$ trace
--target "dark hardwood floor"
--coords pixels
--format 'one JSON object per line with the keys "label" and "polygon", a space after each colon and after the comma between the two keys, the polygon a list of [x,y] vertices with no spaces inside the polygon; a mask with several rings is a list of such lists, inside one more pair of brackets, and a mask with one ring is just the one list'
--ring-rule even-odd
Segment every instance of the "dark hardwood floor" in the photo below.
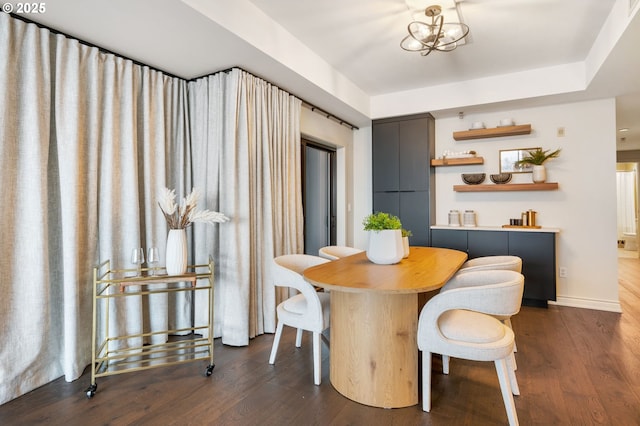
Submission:
{"label": "dark hardwood floor", "polygon": [[[24,425],[41,424],[64,425],[96,424],[111,425],[411,425],[485,425],[508,424],[493,364],[452,359],[450,376],[442,376],[440,360],[434,357],[433,394],[432,412],[423,413],[420,405],[401,409],[381,409],[364,406],[346,399],[334,390],[329,381],[328,350],[324,350],[322,386],[313,386],[310,338],[305,336],[301,350],[294,347],[294,330],[285,329],[276,365],[269,365],[268,361],[273,335],[264,335],[254,339],[248,347],[226,347],[217,342],[215,349],[216,366],[211,377],[204,375],[206,364],[198,362],[98,379],[98,393],[91,399],[87,399],[84,391],[91,380],[88,372],[75,382],[67,383],[62,378],[0,406],[0,425]],[[640,259],[620,259],[619,285],[623,314],[554,306],[547,309],[525,307],[512,319],[517,339],[517,373],[521,395],[515,398],[520,423],[524,425],[640,425]]]}

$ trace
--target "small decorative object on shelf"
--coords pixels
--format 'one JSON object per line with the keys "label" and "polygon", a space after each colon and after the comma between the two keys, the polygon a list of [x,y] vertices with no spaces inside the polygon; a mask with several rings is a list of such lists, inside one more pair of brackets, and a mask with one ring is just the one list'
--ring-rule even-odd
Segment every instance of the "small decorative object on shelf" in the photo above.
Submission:
{"label": "small decorative object on shelf", "polygon": [[431,160],[431,165],[434,166],[462,165],[471,164],[483,164],[485,160],[481,157],[477,157],[476,151],[470,150],[456,152],[448,150],[445,150],[440,158]]}
{"label": "small decorative object on shelf", "polygon": [[463,182],[469,185],[475,185],[480,184],[485,181],[486,174],[484,173],[469,173],[465,174],[461,174],[461,175]]}
{"label": "small decorative object on shelf", "polygon": [[378,264],[394,264],[399,262],[404,256],[404,251],[401,232],[402,226],[399,218],[388,213],[381,212],[377,212],[367,216],[363,221],[364,230],[369,232],[369,242],[366,254],[368,259],[372,262]]}
{"label": "small decorative object on shelf", "polygon": [[562,149],[558,149],[554,151],[548,150],[542,150],[542,148],[538,148],[532,151],[529,151],[527,155],[520,160],[516,162],[516,166],[529,165],[533,165],[532,176],[533,183],[544,183],[546,180],[546,169],[544,164],[547,160],[558,157]]}
{"label": "small decorative object on shelf", "polygon": [[190,194],[183,198],[179,206],[175,202],[176,197],[175,190],[171,190],[164,188],[161,193],[158,203],[170,229],[167,241],[166,254],[165,258],[167,271],[168,275],[179,275],[185,273],[187,265],[187,255],[186,234],[185,229],[193,223],[199,222],[211,224],[225,222],[230,219],[222,213],[206,210],[197,210],[197,204],[199,197],[198,191],[194,188]]}
{"label": "small decorative object on shelf", "polygon": [[511,181],[512,177],[512,173],[500,173],[498,174],[491,174],[490,176],[490,180],[496,184],[505,184]]}
{"label": "small decorative object on shelf", "polygon": [[457,152],[446,150],[445,149],[441,158],[445,159],[445,158],[449,159],[458,158],[471,158],[476,156],[476,151],[470,150],[463,151]]}

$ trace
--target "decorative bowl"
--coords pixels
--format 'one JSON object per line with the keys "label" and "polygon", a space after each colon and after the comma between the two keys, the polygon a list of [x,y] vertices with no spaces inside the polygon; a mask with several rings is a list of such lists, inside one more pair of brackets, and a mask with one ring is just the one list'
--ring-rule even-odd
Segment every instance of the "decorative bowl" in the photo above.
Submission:
{"label": "decorative bowl", "polygon": [[490,176],[490,180],[496,184],[505,184],[511,181],[512,175],[511,173],[500,173],[498,174],[491,174]]}
{"label": "decorative bowl", "polygon": [[486,175],[485,173],[470,173],[472,174],[466,173],[468,174],[462,174],[461,176],[464,183],[471,185],[478,184],[482,183],[485,179]]}

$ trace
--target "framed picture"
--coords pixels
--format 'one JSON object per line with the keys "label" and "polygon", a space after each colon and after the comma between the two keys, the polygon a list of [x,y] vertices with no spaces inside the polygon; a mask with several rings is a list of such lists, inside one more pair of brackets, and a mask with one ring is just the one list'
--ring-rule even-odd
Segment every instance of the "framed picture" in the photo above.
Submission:
{"label": "framed picture", "polygon": [[500,150],[499,154],[500,156],[500,173],[527,173],[532,172],[532,165],[516,165],[516,163],[526,156],[527,156],[529,152],[539,148],[530,148],[506,150]]}

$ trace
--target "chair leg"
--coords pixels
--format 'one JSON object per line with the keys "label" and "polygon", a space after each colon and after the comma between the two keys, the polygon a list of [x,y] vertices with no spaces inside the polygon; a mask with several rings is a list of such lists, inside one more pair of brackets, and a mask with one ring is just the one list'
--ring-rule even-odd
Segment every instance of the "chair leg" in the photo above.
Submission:
{"label": "chair leg", "polygon": [[297,331],[296,335],[296,339],[295,346],[299,348],[300,346],[301,348],[303,330],[300,328],[298,328]]}
{"label": "chair leg", "polygon": [[[509,328],[513,330],[512,324],[510,318],[506,318],[508,319],[504,320],[504,324],[509,327]],[[516,352],[517,352],[517,347],[514,339],[514,347],[513,351]],[[517,365],[516,368],[517,370]]]}
{"label": "chair leg", "polygon": [[313,350],[314,372],[314,385],[321,385],[321,333],[313,332]]}
{"label": "chair leg", "polygon": [[495,364],[502,395],[510,426],[517,426],[519,423],[509,379],[509,367],[507,364],[507,359],[495,360]]}
{"label": "chair leg", "polygon": [[515,367],[515,357],[513,352],[507,357],[507,362],[510,384],[513,395],[520,395],[519,387],[517,381],[515,373],[516,368]]}
{"label": "chair leg", "polygon": [[442,355],[442,360],[443,374],[449,375],[450,360],[450,357],[446,355]]}
{"label": "chair leg", "polygon": [[283,325],[285,325],[281,322],[278,322],[277,325],[276,331],[269,360],[269,364],[274,364],[276,357],[279,344],[283,329]]}
{"label": "chair leg", "polygon": [[422,391],[423,407],[423,411],[429,412],[431,408],[431,388],[432,360],[432,356],[431,352],[423,351],[422,354]]}

